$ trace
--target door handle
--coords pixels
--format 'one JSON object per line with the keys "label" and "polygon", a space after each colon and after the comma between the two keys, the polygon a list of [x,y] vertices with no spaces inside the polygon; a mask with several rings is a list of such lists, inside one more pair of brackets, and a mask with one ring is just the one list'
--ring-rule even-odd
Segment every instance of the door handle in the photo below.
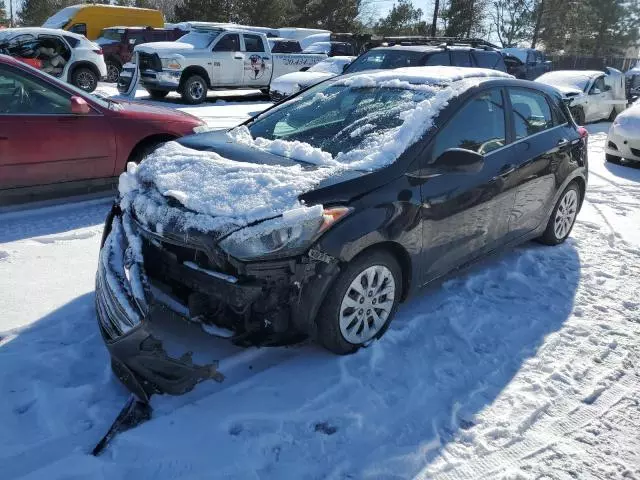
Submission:
{"label": "door handle", "polygon": [[558,139],[557,146],[560,147],[562,147],[561,148],[566,146],[570,143],[568,139],[563,138],[559,140]]}
{"label": "door handle", "polygon": [[244,60],[244,55],[240,53],[236,53],[234,56],[234,59]]}
{"label": "door handle", "polygon": [[503,177],[508,175],[512,173],[516,170],[516,166],[513,164],[508,164],[503,167],[502,167],[498,173],[498,176]]}

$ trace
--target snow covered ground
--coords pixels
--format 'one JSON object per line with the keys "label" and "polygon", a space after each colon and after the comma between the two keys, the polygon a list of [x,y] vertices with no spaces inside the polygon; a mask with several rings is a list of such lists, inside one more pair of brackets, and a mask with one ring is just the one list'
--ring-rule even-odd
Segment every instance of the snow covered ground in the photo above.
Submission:
{"label": "snow covered ground", "polygon": [[[73,478],[144,479],[148,478],[401,479],[640,479],[640,183],[640,169],[605,164],[603,150],[608,124],[590,125],[590,181],[586,202],[569,242],[556,248],[529,243],[425,291],[423,295],[403,305],[384,340],[354,356],[338,358],[314,346],[251,350],[225,349],[219,368],[228,377],[222,384],[204,383],[183,397],[154,397],[154,420],[119,436],[100,458],[87,454],[111,423],[129,395],[112,375],[93,311],[93,283],[102,224],[110,202],[98,200],[0,215],[0,478],[52,479]],[[232,103],[211,103],[193,109],[215,125],[230,125],[265,107],[267,103],[236,99]]]}

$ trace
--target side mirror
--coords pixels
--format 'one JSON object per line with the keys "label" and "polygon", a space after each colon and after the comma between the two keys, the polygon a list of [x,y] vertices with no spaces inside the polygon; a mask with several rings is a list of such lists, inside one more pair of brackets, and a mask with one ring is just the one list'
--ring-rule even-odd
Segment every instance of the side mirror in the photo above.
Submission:
{"label": "side mirror", "polygon": [[78,96],[72,96],[70,100],[71,104],[71,113],[75,115],[85,115],[89,114],[91,110],[87,102],[82,98]]}
{"label": "side mirror", "polygon": [[470,150],[457,148],[453,148],[445,151],[432,163],[431,167],[441,173],[465,173],[470,174],[480,172],[484,165],[484,156],[478,153]]}

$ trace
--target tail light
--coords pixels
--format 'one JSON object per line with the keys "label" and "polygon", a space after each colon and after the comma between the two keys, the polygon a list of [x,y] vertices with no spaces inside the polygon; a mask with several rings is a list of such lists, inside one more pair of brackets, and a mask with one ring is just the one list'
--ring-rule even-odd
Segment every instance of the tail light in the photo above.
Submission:
{"label": "tail light", "polygon": [[102,48],[97,48],[99,49],[94,49],[93,52],[99,55],[103,55],[103,52]]}
{"label": "tail light", "polygon": [[585,139],[588,138],[588,134],[589,136],[587,129],[581,126],[580,125],[577,129],[581,139]]}

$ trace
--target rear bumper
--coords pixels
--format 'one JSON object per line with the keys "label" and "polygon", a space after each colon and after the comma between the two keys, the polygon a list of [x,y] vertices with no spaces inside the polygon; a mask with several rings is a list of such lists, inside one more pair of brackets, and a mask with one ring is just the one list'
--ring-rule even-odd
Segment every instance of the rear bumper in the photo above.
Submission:
{"label": "rear bumper", "polygon": [[[216,361],[198,365],[183,353],[192,350],[188,345],[176,355],[173,347],[168,355],[165,345],[172,342],[176,329],[195,329],[204,337],[212,338],[200,328],[200,302],[190,302],[193,296],[205,302],[215,302],[216,314],[225,319],[223,327],[232,328],[237,335],[233,339],[244,338],[247,333],[265,335],[313,335],[313,319],[328,288],[338,272],[337,265],[320,265],[321,275],[309,274],[306,279],[282,276],[277,287],[266,285],[264,278],[271,277],[282,269],[282,262],[272,265],[263,263],[246,268],[255,275],[236,279],[221,273],[219,277],[176,261],[170,253],[159,250],[153,256],[145,254],[144,261],[139,261],[140,251],[136,252],[134,246],[144,244],[135,233],[135,222],[120,216],[115,207],[107,221],[96,277],[96,308],[99,327],[110,355],[114,372],[127,388],[143,400],[155,393],[182,394],[192,389],[197,383],[211,378],[219,380],[222,376],[216,371]],[[180,281],[179,289],[191,292],[187,306],[171,294],[163,280],[173,284],[177,277]],[[242,312],[241,321],[234,325],[229,324],[225,311]],[[306,262],[307,270],[316,265]]]}

